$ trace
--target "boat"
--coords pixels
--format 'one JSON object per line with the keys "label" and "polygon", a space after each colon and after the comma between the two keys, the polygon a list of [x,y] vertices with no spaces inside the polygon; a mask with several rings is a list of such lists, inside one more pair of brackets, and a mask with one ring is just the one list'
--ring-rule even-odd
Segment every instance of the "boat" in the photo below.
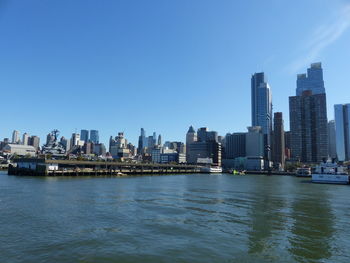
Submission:
{"label": "boat", "polygon": [[296,172],[296,176],[299,177],[311,177],[312,175],[311,170],[312,169],[308,167],[305,167],[301,168],[297,168]]}
{"label": "boat", "polygon": [[204,166],[206,167],[201,167],[200,170],[202,173],[222,173],[222,167],[216,166]]}
{"label": "boat", "polygon": [[245,171],[240,171],[233,169],[230,173],[234,175],[245,175]]}
{"label": "boat", "polygon": [[312,182],[315,183],[336,184],[349,184],[349,175],[344,171],[344,167],[340,165],[339,165],[334,161],[335,160],[331,161],[328,160],[321,163],[320,165],[316,166],[315,172],[312,173]]}

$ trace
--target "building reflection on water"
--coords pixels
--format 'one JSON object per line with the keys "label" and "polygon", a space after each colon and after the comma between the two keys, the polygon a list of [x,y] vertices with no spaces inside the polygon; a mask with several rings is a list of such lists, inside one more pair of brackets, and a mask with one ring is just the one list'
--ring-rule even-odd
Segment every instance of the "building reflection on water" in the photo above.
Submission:
{"label": "building reflection on water", "polygon": [[292,213],[291,215],[294,220],[294,224],[291,228],[291,234],[289,240],[291,246],[289,250],[290,252],[298,262],[319,262],[320,260],[330,258],[332,255],[332,249],[331,244],[333,235],[335,231],[333,224],[334,220],[334,216],[329,201],[329,197],[324,191],[323,193],[321,185],[318,190],[317,196],[303,195],[297,196],[292,205]]}

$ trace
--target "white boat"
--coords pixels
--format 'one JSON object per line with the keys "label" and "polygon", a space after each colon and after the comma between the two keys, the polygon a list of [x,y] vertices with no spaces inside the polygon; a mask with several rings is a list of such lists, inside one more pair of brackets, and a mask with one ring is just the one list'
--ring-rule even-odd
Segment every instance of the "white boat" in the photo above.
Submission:
{"label": "white boat", "polygon": [[296,176],[299,177],[311,177],[312,175],[311,170],[312,169],[308,167],[305,167],[301,168],[297,168],[296,172]]}
{"label": "white boat", "polygon": [[316,166],[315,172],[312,173],[312,182],[315,183],[338,184],[349,184],[349,175],[344,171],[344,167],[339,165],[335,162],[328,161],[320,164],[321,165]]}
{"label": "white boat", "polygon": [[222,167],[216,166],[205,166],[207,167],[201,167],[200,170],[202,173],[222,173]]}

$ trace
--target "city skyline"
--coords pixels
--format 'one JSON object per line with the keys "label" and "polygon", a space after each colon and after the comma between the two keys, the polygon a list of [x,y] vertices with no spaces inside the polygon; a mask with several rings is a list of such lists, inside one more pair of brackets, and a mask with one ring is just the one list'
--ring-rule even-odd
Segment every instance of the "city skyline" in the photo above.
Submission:
{"label": "city skyline", "polygon": [[[302,73],[312,63],[321,61],[325,72],[324,76],[327,98],[328,120],[334,119],[333,105],[350,102],[346,78],[350,57],[347,51],[350,5],[343,1],[277,3],[260,3],[256,1],[254,5],[224,1],[215,5],[207,1],[174,4],[154,1],[157,7],[154,11],[151,5],[136,1],[137,5],[108,2],[105,6],[85,5],[78,1],[71,4],[69,11],[52,2],[43,5],[33,0],[32,4],[11,2],[0,6],[2,18],[0,33],[7,37],[0,43],[2,60],[0,64],[2,75],[0,82],[4,98],[13,98],[13,94],[17,94],[15,100],[4,100],[3,107],[12,111],[3,117],[0,133],[0,138],[9,137],[14,129],[44,138],[54,128],[58,128],[62,135],[69,136],[77,129],[96,129],[100,131],[100,141],[107,144],[109,137],[123,131],[132,143],[136,146],[140,128],[162,134],[167,141],[185,141],[185,132],[190,125],[212,129],[222,135],[235,132],[245,132],[250,123],[250,88],[249,77],[256,72],[265,72],[272,89],[274,112],[284,112],[285,129],[289,131],[288,96],[295,95],[296,75]],[[262,23],[258,26],[241,14],[250,7],[252,14]],[[73,26],[68,28],[58,23],[61,14]],[[240,40],[241,30],[251,31],[251,35]],[[77,110],[88,101],[92,103],[88,110]],[[94,18],[84,26],[77,20],[76,15],[84,22],[89,17]],[[296,14],[302,18],[290,27],[289,22],[293,21]],[[262,6],[267,10],[263,19],[259,19]],[[276,19],[282,19],[283,13],[283,27],[275,25]],[[321,44],[316,44],[310,40],[315,35]],[[46,41],[44,46],[38,40],[37,35]],[[32,104],[29,110],[23,111],[24,105]],[[286,8],[290,11],[287,15],[280,11]],[[51,100],[57,100],[57,105],[53,108]],[[171,18],[181,18],[176,24]],[[169,120],[169,115],[180,117]],[[305,56],[304,62],[298,59]],[[18,42],[27,44],[18,46]],[[202,107],[210,103],[211,107]],[[130,47],[124,43],[132,43]]]}

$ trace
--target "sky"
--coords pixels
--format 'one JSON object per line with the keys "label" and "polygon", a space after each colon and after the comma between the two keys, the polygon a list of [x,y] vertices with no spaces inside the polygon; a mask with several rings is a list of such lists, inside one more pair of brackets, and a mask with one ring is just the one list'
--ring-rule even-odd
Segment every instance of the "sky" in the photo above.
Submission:
{"label": "sky", "polygon": [[272,90],[274,112],[283,111],[286,129],[289,128],[288,96],[295,96],[296,74],[305,72],[312,62],[322,62],[326,89],[329,119],[333,119],[333,104],[350,103],[350,0],[247,0],[243,1],[223,0],[78,0],[42,1],[0,0],[0,90],[1,106],[0,139],[10,137],[14,129],[41,137],[43,143],[50,130],[57,129],[66,137],[81,129],[99,129],[101,141],[107,143],[110,136],[123,131],[128,140],[136,144],[142,126],[150,136],[154,132],[162,134],[163,141],[184,141],[189,126],[193,125],[195,129],[206,127],[221,134],[244,131],[251,124],[250,107],[250,77],[256,72],[264,71]]}

